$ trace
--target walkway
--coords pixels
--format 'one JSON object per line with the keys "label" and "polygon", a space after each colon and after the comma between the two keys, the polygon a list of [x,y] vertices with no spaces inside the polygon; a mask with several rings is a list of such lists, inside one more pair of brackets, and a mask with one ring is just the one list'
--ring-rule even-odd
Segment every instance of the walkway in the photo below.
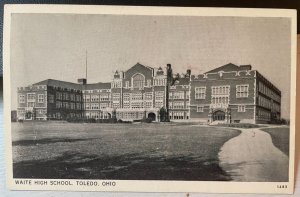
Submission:
{"label": "walkway", "polygon": [[252,129],[239,129],[243,132],[240,135],[226,142],[221,149],[219,153],[220,165],[228,174],[232,176],[233,181],[265,182],[282,181],[288,181],[288,156],[286,155],[273,145],[271,137],[268,133],[262,131],[258,128],[254,128]]}

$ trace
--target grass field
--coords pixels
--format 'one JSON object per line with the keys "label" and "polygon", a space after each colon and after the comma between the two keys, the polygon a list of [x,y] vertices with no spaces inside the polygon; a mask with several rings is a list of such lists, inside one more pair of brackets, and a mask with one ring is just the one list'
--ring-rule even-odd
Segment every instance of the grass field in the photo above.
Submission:
{"label": "grass field", "polygon": [[14,178],[50,178],[87,179],[150,180],[217,180],[224,181],[232,179],[219,167],[218,154],[220,148],[227,140],[240,134],[240,131],[229,128],[228,129],[197,126],[171,123],[165,124],[78,124],[68,123],[46,122],[36,123],[27,122],[23,123],[12,123],[13,166]]}
{"label": "grass field", "polygon": [[273,144],[284,153],[288,156],[289,156],[289,130],[291,130],[287,127],[285,128],[269,128],[261,129],[264,131],[270,134],[272,139]]}

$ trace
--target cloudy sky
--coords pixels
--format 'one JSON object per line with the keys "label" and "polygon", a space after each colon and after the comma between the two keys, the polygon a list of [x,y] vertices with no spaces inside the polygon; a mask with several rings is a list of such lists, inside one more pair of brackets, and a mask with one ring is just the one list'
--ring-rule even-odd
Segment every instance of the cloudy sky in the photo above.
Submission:
{"label": "cloudy sky", "polygon": [[74,82],[85,76],[85,51],[88,50],[88,82],[110,82],[115,70],[126,70],[138,62],[151,67],[164,67],[168,63],[172,64],[174,72],[184,73],[188,68],[192,69],[192,74],[199,74],[231,62],[238,65],[245,64],[250,64],[278,87],[282,92],[282,117],[288,117],[289,111],[290,75],[290,21],[285,18],[207,17],[199,16],[132,16],[61,14],[13,14],[11,30],[11,72],[12,94],[12,110],[17,108],[17,96],[16,91],[17,87],[24,86],[49,78]]}

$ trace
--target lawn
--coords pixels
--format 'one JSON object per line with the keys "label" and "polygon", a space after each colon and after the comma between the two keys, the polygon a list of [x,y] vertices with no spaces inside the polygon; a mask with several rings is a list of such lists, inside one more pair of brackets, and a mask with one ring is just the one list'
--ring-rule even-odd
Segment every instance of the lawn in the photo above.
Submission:
{"label": "lawn", "polygon": [[22,123],[12,123],[13,153],[13,174],[15,178],[52,178],[59,179],[63,178],[72,179],[106,179],[129,180],[204,180],[224,181],[232,179],[219,167],[218,154],[221,146],[228,140],[240,134],[240,131],[234,129],[205,127],[196,125],[176,124],[174,123],[162,124],[153,123],[149,124],[86,124],[47,122],[34,123],[28,122]]}
{"label": "lawn", "polygon": [[270,134],[272,139],[273,144],[284,153],[288,156],[289,156],[289,130],[291,130],[287,127],[281,127],[279,128],[269,128],[261,129],[264,131]]}

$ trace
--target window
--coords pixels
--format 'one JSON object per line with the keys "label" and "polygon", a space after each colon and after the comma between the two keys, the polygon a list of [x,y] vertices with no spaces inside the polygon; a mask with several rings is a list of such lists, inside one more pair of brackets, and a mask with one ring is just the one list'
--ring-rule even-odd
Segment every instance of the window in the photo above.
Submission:
{"label": "window", "polygon": [[153,93],[151,92],[146,92],[145,95],[145,100],[152,100],[153,98],[152,99]]}
{"label": "window", "polygon": [[195,87],[195,99],[205,99],[206,95],[206,87]]}
{"label": "window", "polygon": [[121,88],[122,84],[122,81],[116,81],[112,82],[112,88]]}
{"label": "window", "polygon": [[56,92],[56,99],[61,100],[62,100],[62,93],[58,92]]}
{"label": "window", "polygon": [[27,93],[27,101],[30,102],[35,102],[35,93]]}
{"label": "window", "polygon": [[136,108],[143,108],[143,102],[142,101],[140,102],[132,102],[131,104],[131,108],[135,109]]}
{"label": "window", "polygon": [[108,97],[110,97],[109,94],[100,94],[100,101],[109,101],[110,98]]}
{"label": "window", "polygon": [[155,107],[158,108],[164,107],[163,106],[163,101],[156,101],[155,103]]}
{"label": "window", "polygon": [[142,74],[137,74],[133,76],[132,79],[132,84],[133,88],[137,88],[142,89],[144,88],[145,78]]}
{"label": "window", "polygon": [[56,108],[58,109],[62,108],[62,102],[61,101],[57,101],[56,104]]}
{"label": "window", "polygon": [[35,107],[35,102],[27,102],[27,106],[30,107]]}
{"label": "window", "polygon": [[125,87],[128,88],[129,88],[129,81],[126,81],[125,83]]}
{"label": "window", "polygon": [[130,101],[130,93],[124,93],[123,96],[123,101]]}
{"label": "window", "polygon": [[173,112],[173,119],[184,119],[184,112]]}
{"label": "window", "polygon": [[120,108],[120,103],[119,102],[117,103],[113,103],[112,106],[114,108]]}
{"label": "window", "polygon": [[113,101],[119,101],[120,99],[120,93],[113,93],[112,98]]}
{"label": "window", "polygon": [[246,111],[245,106],[246,105],[238,105],[238,112],[245,112]]}
{"label": "window", "polygon": [[123,108],[130,108],[130,102],[128,101],[124,101],[123,104]]}
{"label": "window", "polygon": [[91,105],[91,109],[99,109],[99,103],[92,103]]}
{"label": "window", "polygon": [[70,109],[75,110],[75,103],[70,103]]}
{"label": "window", "polygon": [[145,102],[145,108],[152,108],[152,102]]}
{"label": "window", "polygon": [[246,85],[237,85],[236,88],[236,97],[239,98],[243,98],[248,97],[249,91],[249,86],[248,84]]}
{"label": "window", "polygon": [[100,109],[104,109],[108,107],[109,107],[109,103],[100,103]]}
{"label": "window", "polygon": [[157,91],[159,92],[155,92],[155,100],[163,100],[164,98],[164,92],[162,91]]}
{"label": "window", "polygon": [[81,104],[80,103],[76,103],[76,108],[77,110],[81,110]]}
{"label": "window", "polygon": [[212,95],[229,95],[230,90],[230,86],[226,85],[228,86],[214,86],[210,89],[212,89]]}
{"label": "window", "polygon": [[197,112],[204,112],[204,106],[197,106]]}
{"label": "window", "polygon": [[191,92],[187,91],[186,92],[186,99],[189,99],[189,93]]}
{"label": "window", "polygon": [[172,109],[173,107],[173,102],[169,102],[169,109]]}
{"label": "window", "polygon": [[184,92],[182,91],[178,91],[180,92],[174,92],[173,95],[173,99],[184,99]]}
{"label": "window", "polygon": [[151,87],[151,80],[149,78],[147,81],[147,87]]}
{"label": "window", "polygon": [[50,94],[49,95],[48,97],[49,101],[47,102],[51,103],[54,103],[54,95]]}
{"label": "window", "polygon": [[19,95],[19,103],[25,103],[25,95]]}
{"label": "window", "polygon": [[189,108],[190,106],[190,102],[188,101],[186,101],[186,108]]}
{"label": "window", "polygon": [[211,101],[212,104],[221,104],[219,103],[224,104],[228,104],[229,102],[229,95],[225,96],[227,95],[222,95],[224,96],[212,96]]}
{"label": "window", "polygon": [[173,109],[183,109],[184,107],[184,102],[182,101],[176,101],[174,102],[173,103]]}
{"label": "window", "polygon": [[63,93],[63,100],[69,100],[69,94],[67,93]]}
{"label": "window", "polygon": [[173,97],[173,92],[169,92],[169,99],[172,99]]}
{"label": "window", "polygon": [[131,99],[134,100],[143,100],[143,94],[141,93],[132,93],[132,95]]}
{"label": "window", "polygon": [[81,96],[80,95],[76,95],[76,101],[80,102],[81,100]]}
{"label": "window", "polygon": [[44,95],[42,94],[38,94],[38,103],[44,103]]}
{"label": "window", "polygon": [[90,95],[85,95],[83,96],[84,102],[90,102]]}
{"label": "window", "polygon": [[91,102],[98,102],[99,100],[99,95],[91,95]]}
{"label": "window", "polygon": [[68,109],[69,109],[69,103],[67,102],[63,102],[63,108]]}
{"label": "window", "polygon": [[162,78],[163,79],[155,79],[154,82],[154,86],[165,86],[166,84],[166,79]]}
{"label": "window", "polygon": [[75,94],[70,94],[70,99],[71,101],[75,101]]}
{"label": "window", "polygon": [[90,104],[85,104],[84,108],[87,110],[91,109],[90,108]]}

